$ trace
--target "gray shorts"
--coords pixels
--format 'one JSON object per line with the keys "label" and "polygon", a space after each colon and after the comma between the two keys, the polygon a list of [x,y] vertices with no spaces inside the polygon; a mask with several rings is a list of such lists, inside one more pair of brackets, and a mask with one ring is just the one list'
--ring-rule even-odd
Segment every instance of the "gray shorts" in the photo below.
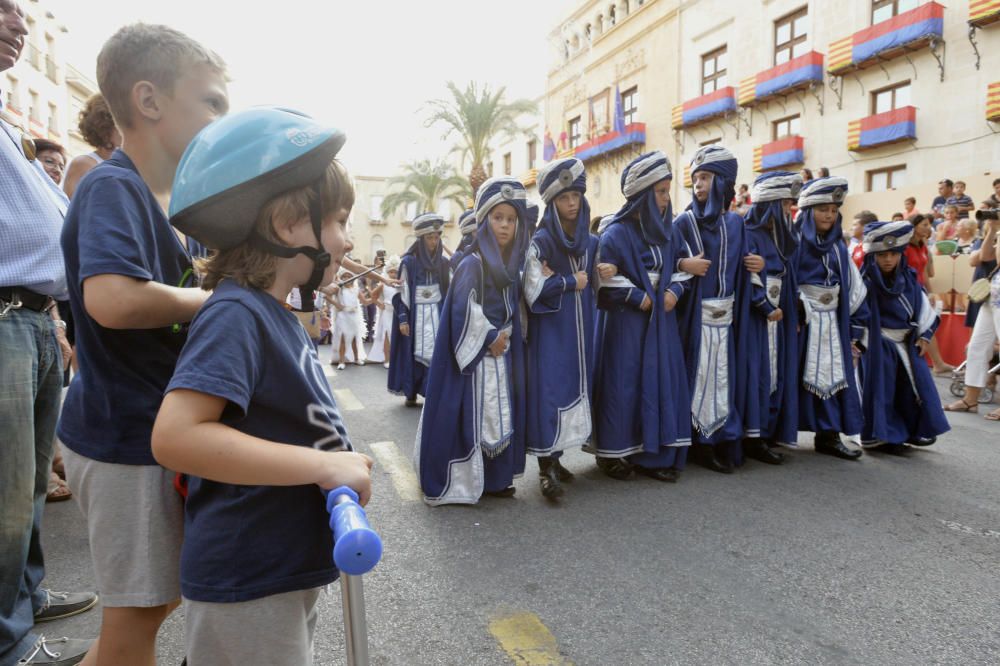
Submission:
{"label": "gray shorts", "polygon": [[174,473],[156,465],[129,465],[100,462],[80,455],[63,445],[63,453],[68,482],[87,522],[91,555],[102,602],[106,607],[158,607],[180,599],[179,567],[183,532],[183,500],[173,486]]}
{"label": "gray shorts", "polygon": [[313,641],[318,612],[317,605],[322,587],[273,595],[245,602],[221,603],[195,601],[183,598],[186,657],[189,666],[243,666],[247,664],[262,664],[308,666],[313,665]]}

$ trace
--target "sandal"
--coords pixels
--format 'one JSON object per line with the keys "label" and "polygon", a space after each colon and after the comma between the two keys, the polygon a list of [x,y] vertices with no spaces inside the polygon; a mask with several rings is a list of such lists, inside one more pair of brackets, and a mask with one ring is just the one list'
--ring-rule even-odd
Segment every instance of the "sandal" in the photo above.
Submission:
{"label": "sandal", "polygon": [[998,409],[984,415],[984,419],[990,421],[1000,421],[1000,409]]}
{"label": "sandal", "polygon": [[951,412],[958,412],[977,413],[978,409],[978,403],[970,405],[963,398],[958,401],[945,406],[943,410]]}
{"label": "sandal", "polygon": [[50,475],[48,490],[46,497],[46,502],[59,502],[68,500],[72,498],[73,494],[68,485],[53,472]]}

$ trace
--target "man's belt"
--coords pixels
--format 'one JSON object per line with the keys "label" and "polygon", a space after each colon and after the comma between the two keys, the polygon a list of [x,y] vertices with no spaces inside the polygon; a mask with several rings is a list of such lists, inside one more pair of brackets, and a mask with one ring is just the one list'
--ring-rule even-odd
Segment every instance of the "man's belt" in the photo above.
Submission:
{"label": "man's belt", "polygon": [[19,287],[0,287],[0,305],[12,304],[14,308],[24,308],[38,312],[44,311],[52,302],[50,297]]}

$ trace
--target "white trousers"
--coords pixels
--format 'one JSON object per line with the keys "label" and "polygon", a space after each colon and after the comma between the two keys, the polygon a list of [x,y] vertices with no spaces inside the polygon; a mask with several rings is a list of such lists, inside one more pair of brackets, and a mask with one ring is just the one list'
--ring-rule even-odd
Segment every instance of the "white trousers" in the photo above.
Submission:
{"label": "white trousers", "polygon": [[993,356],[994,344],[1000,331],[1000,309],[994,308],[987,299],[981,306],[973,330],[968,347],[965,375],[965,384],[970,387],[981,388],[985,386],[987,373]]}

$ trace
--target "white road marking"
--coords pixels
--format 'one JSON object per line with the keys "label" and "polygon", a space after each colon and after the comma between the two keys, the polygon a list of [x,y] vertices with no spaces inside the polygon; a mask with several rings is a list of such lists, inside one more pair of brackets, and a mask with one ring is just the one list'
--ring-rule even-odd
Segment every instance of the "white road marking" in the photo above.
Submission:
{"label": "white road marking", "polygon": [[406,502],[422,502],[422,495],[417,477],[411,463],[401,452],[393,441],[373,442],[370,446],[378,463],[385,471],[389,475],[399,497]]}
{"label": "white road marking", "polygon": [[356,411],[363,410],[364,406],[350,389],[345,388],[343,389],[335,389],[333,392],[339,408],[343,411]]}

